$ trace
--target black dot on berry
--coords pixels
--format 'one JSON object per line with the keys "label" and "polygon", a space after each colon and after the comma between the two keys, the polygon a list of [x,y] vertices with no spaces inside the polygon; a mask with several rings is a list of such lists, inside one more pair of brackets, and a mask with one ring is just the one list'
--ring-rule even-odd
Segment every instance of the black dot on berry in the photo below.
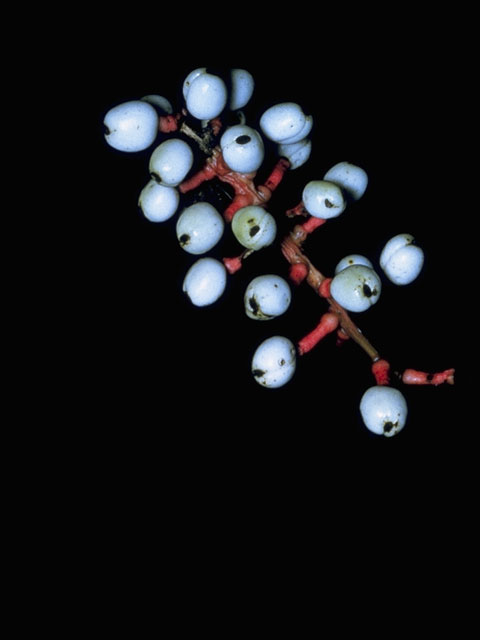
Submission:
{"label": "black dot on berry", "polygon": [[243,145],[247,144],[251,141],[251,137],[247,135],[242,135],[238,137],[235,140],[237,144]]}

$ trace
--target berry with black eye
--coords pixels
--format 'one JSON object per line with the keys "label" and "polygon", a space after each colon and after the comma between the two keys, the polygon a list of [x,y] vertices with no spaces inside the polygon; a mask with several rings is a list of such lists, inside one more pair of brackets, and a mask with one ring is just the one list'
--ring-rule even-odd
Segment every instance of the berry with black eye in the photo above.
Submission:
{"label": "berry with black eye", "polygon": [[247,316],[252,319],[259,320],[270,320],[281,315],[287,311],[291,301],[291,292],[289,284],[279,276],[271,274],[255,277],[247,287],[244,296],[244,305]]}
{"label": "berry with black eye", "polygon": [[330,292],[332,297],[343,307],[348,311],[357,312],[365,311],[378,301],[381,291],[381,280],[374,270],[366,266],[360,264],[356,264],[342,269],[332,280],[330,286]]}
{"label": "berry with black eye", "polygon": [[400,432],[405,425],[408,412],[407,404],[403,395],[399,390],[386,386],[373,386],[366,391],[361,398],[360,407],[361,416],[366,427],[375,434],[390,437]]}
{"label": "berry with black eye", "polygon": [[254,129],[245,125],[236,125],[228,128],[222,136],[220,142],[223,158],[228,166],[234,171],[242,173],[250,173],[258,170],[262,163],[264,158],[264,143],[259,133]]}
{"label": "berry with black eye", "polygon": [[275,220],[271,214],[261,207],[256,205],[252,205],[239,209],[235,214],[232,221],[232,231],[239,243],[248,249],[257,250],[272,244],[275,238],[277,228]]}
{"label": "berry with black eye", "polygon": [[278,388],[290,381],[294,374],[296,366],[296,350],[294,345],[288,338],[281,336],[274,336],[263,341],[256,350],[252,359],[252,373],[257,383],[268,388]]}
{"label": "berry with black eye", "polygon": [[198,202],[188,207],[182,212],[177,221],[176,230],[177,237],[181,246],[186,252],[197,255],[205,253],[214,247],[219,241],[223,234],[224,228],[224,222],[222,217],[214,207],[207,202]]}
{"label": "berry with black eye", "polygon": [[327,219],[333,218],[338,216],[345,210],[346,204],[341,188],[332,182],[315,180],[308,182],[303,191],[302,198],[306,210],[313,216],[318,218]]}

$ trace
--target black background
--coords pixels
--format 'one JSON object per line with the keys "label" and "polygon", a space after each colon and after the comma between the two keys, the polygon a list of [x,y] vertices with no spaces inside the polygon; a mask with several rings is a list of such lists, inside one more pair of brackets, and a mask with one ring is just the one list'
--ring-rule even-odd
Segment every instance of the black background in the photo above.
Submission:
{"label": "black background", "polygon": [[[25,501],[16,500],[20,514],[28,514],[25,549],[46,561],[38,579],[52,576],[51,556],[57,556],[63,572],[58,580],[67,601],[81,603],[74,623],[84,620],[97,592],[98,608],[123,624],[137,592],[142,603],[177,605],[176,622],[196,617],[191,605],[218,584],[229,604],[239,600],[230,587],[237,585],[243,601],[257,592],[263,606],[275,577],[290,599],[300,582],[302,603],[311,601],[317,583],[345,609],[345,585],[356,600],[365,591],[369,599],[361,620],[370,629],[381,597],[388,605],[390,629],[412,609],[423,612],[426,624],[444,624],[452,608],[452,596],[472,566],[468,539],[475,487],[467,472],[475,472],[476,421],[462,397],[467,378],[459,354],[473,350],[475,327],[459,287],[465,271],[465,235],[472,234],[475,182],[466,181],[472,126],[466,108],[476,75],[469,74],[467,23],[477,24],[457,6],[419,16],[414,6],[358,6],[357,16],[343,3],[332,17],[323,5],[315,15],[307,5],[253,7],[207,4],[196,10],[190,6],[117,6],[56,10],[51,19],[55,37],[38,27],[39,46],[25,59],[32,70],[38,52],[48,50],[38,69],[37,90],[21,76],[21,94],[32,109],[35,136],[25,153],[35,151],[38,165],[56,133],[61,152],[45,162],[47,193],[31,207],[42,226],[55,205],[59,209],[48,247],[41,242],[38,267],[49,261],[56,302],[47,332],[39,337],[46,356],[38,359],[36,377],[22,360],[22,377],[41,387],[39,405],[23,391],[19,407],[34,407],[28,430],[20,429],[19,465],[9,484],[27,482],[27,496],[38,496],[33,516]],[[366,169],[370,181],[365,197],[316,232],[304,246],[312,260],[327,276],[346,253],[363,252],[377,265],[382,245],[395,233],[411,232],[425,252],[425,266],[418,280],[406,287],[396,287],[383,278],[383,294],[374,308],[356,317],[360,328],[396,370],[411,367],[431,371],[457,367],[456,387],[402,387],[409,407],[408,426],[391,440],[373,435],[363,426],[358,409],[362,393],[374,383],[368,357],[350,341],[339,350],[329,338],[299,360],[295,379],[277,391],[261,388],[251,376],[250,361],[257,344],[275,332],[296,341],[315,326],[326,307],[306,284],[295,290],[289,312],[272,322],[256,323],[243,314],[243,291],[252,277],[268,271],[287,276],[287,266],[276,245],[250,257],[217,304],[198,310],[182,294],[182,279],[195,257],[185,253],[176,242],[174,219],[158,225],[145,221],[137,207],[138,195],[148,180],[150,149],[134,155],[117,152],[104,143],[102,123],[106,111],[121,102],[157,92],[176,102],[186,73],[201,65],[222,72],[233,67],[248,68],[257,84],[246,112],[253,127],[264,109],[281,100],[296,101],[314,116],[313,155],[306,166],[288,174],[267,207],[278,218],[279,241],[292,225],[282,214],[299,201],[304,184],[346,159]],[[43,274],[36,307],[26,318],[28,336],[34,319],[46,308]],[[228,231],[210,255],[220,257],[238,250]],[[31,447],[34,471],[23,478],[24,452]],[[58,366],[46,371],[55,343],[61,350]],[[212,624],[221,608],[216,604],[201,612]],[[36,106],[41,100],[51,112],[40,124]],[[72,597],[71,580],[79,583],[81,598]],[[365,575],[376,580],[373,590],[365,590]],[[424,607],[427,589],[435,608]],[[37,416],[45,405],[49,410],[41,423]],[[13,42],[23,52],[27,37]],[[275,159],[267,155],[265,172]]]}
{"label": "black background", "polygon": [[[369,257],[377,267],[382,246],[392,235],[408,231],[425,251],[425,266],[418,280],[406,287],[395,287],[384,276],[381,300],[369,312],[354,315],[358,325],[396,371],[409,367],[431,372],[458,365],[461,317],[454,312],[459,240],[449,182],[460,170],[456,125],[459,108],[455,91],[455,64],[432,28],[427,42],[421,29],[394,37],[382,31],[358,32],[354,41],[321,30],[292,41],[272,36],[257,50],[237,51],[228,34],[216,41],[197,33],[187,46],[165,50],[161,41],[141,37],[128,45],[113,29],[87,70],[95,82],[90,98],[95,124],[93,175],[96,196],[83,222],[92,229],[85,252],[86,332],[88,347],[95,345],[86,392],[101,400],[108,425],[102,433],[102,444],[147,453],[216,475],[230,471],[245,479],[253,473],[290,479],[298,474],[308,482],[328,467],[331,479],[344,475],[346,458],[368,468],[371,462],[392,465],[388,481],[427,461],[446,471],[472,435],[459,412],[458,388],[463,374],[458,370],[456,387],[401,387],[410,409],[406,428],[391,440],[374,436],[362,424],[358,408],[362,393],[374,383],[368,357],[351,341],[340,348],[329,338],[299,360],[294,380],[278,390],[261,389],[250,373],[251,357],[258,343],[272,334],[285,335],[295,342],[314,327],[326,307],[307,285],[294,289],[291,307],[283,317],[265,323],[250,321],[243,312],[243,291],[254,276],[271,272],[287,277],[288,267],[276,245],[250,257],[240,272],[229,279],[227,290],[217,304],[195,309],[181,291],[186,269],[197,259],[181,250],[175,236],[176,217],[160,225],[146,221],[137,207],[138,195],[149,179],[148,160],[153,148],[131,155],[112,150],[103,139],[102,116],[117,103],[158,92],[180,106],[182,80],[194,67],[205,66],[221,75],[234,66],[250,70],[257,86],[246,110],[249,125],[256,126],[264,109],[279,101],[297,101],[314,119],[312,158],[304,167],[288,174],[266,208],[278,218],[278,240],[293,226],[282,213],[299,202],[306,181],[321,178],[327,169],[343,159],[362,166],[369,175],[369,187],[363,198],[315,233],[304,246],[311,260],[328,276],[342,256],[355,251]],[[222,240],[208,255],[221,258],[239,251],[228,227]],[[259,175],[274,165],[273,148],[267,142],[267,157]],[[120,437],[111,439],[121,421]],[[200,154],[191,172],[202,164]]]}

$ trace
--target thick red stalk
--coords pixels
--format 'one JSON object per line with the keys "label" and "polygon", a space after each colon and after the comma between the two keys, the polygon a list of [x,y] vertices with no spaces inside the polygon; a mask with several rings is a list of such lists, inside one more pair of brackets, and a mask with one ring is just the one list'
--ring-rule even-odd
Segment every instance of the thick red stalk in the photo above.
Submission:
{"label": "thick red stalk", "polygon": [[339,319],[337,315],[328,311],[322,317],[319,324],[308,334],[298,342],[298,348],[300,355],[302,355],[308,352],[316,346],[320,340],[330,333],[336,330],[339,324]]}
{"label": "thick red stalk", "polygon": [[303,230],[308,234],[312,233],[316,229],[321,226],[326,222],[326,219],[318,218],[311,215],[304,224],[300,225]]}
{"label": "thick red stalk", "polygon": [[376,380],[377,385],[389,385],[390,381],[390,364],[384,359],[379,359],[372,364],[372,372]]}
{"label": "thick red stalk", "polygon": [[234,195],[232,202],[223,213],[227,222],[231,222],[232,218],[239,209],[251,205],[264,206],[270,199],[274,190],[278,187],[286,171],[290,165],[286,159],[282,158],[278,161],[265,184],[256,187],[254,183],[256,172],[246,173],[239,173],[231,170],[225,162],[221,151],[219,146],[212,151],[212,156],[207,159],[203,168],[179,186],[180,193],[185,193],[198,187],[205,181],[216,177],[221,181],[231,185]]}

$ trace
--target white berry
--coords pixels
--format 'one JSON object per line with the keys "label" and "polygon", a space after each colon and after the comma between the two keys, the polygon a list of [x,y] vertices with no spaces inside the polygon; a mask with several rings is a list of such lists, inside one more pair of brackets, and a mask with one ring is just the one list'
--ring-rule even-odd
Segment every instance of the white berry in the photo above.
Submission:
{"label": "white berry", "polygon": [[223,158],[228,166],[234,171],[242,173],[247,173],[255,171],[261,166],[264,158],[264,143],[259,133],[254,129],[245,125],[236,125],[226,129],[220,140],[220,144],[222,152]]}
{"label": "white berry", "polygon": [[290,381],[294,374],[296,366],[296,352],[295,347],[291,341],[287,338],[282,336],[273,336],[263,341],[256,350],[252,359],[252,373],[255,379],[259,384],[268,388],[278,388]]}
{"label": "white berry", "polygon": [[324,180],[333,182],[342,188],[353,200],[357,200],[361,198],[365,192],[368,184],[368,176],[364,169],[345,161],[338,163],[329,169],[324,176]]}
{"label": "white berry", "polygon": [[247,287],[244,296],[244,301],[245,311],[248,317],[257,320],[269,320],[279,316],[286,312],[291,302],[291,292],[289,284],[279,276],[271,274],[255,277]]}
{"label": "white berry", "polygon": [[348,267],[355,265],[363,265],[373,269],[373,265],[369,259],[362,255],[356,254],[351,254],[346,256],[341,260],[339,262],[335,268],[335,274],[336,274]]}
{"label": "white berry", "polygon": [[193,153],[190,147],[187,143],[180,139],[173,138],[161,143],[153,152],[150,159],[149,170],[152,178],[165,185],[170,186],[175,186],[179,185],[188,173],[193,163]]}
{"label": "white berry", "polygon": [[311,131],[313,126],[313,116],[306,116],[304,124],[301,130],[296,134],[287,138],[282,140],[282,144],[292,144],[301,141],[307,137]]}
{"label": "white berry", "polygon": [[302,109],[298,104],[290,102],[285,102],[274,105],[265,111],[261,117],[260,122],[260,126],[264,134],[270,139],[278,143],[287,142],[295,142],[295,137],[307,130],[303,137],[308,136],[308,127],[307,118]]}
{"label": "white berry", "polygon": [[348,267],[340,271],[332,280],[330,287],[330,291],[333,298],[348,311],[357,312],[365,311],[378,301],[381,291],[381,280],[374,270],[364,265],[357,264]]}
{"label": "white berry", "polygon": [[399,390],[386,386],[373,386],[366,391],[363,395],[360,404],[360,410],[363,421],[366,427],[375,434],[391,437],[401,431],[405,425],[408,412],[407,404],[403,395]]}
{"label": "white berry", "polygon": [[201,120],[209,120],[218,116],[223,110],[227,101],[227,89],[223,80],[218,76],[205,72],[198,75],[191,81],[186,98],[186,106],[189,113],[194,117]]}
{"label": "white berry", "polygon": [[290,163],[290,169],[293,170],[298,168],[307,162],[311,154],[312,144],[310,140],[303,138],[301,141],[287,144],[283,143],[278,145],[278,155],[287,159]]}
{"label": "white berry", "polygon": [[239,243],[248,249],[257,250],[272,244],[275,238],[277,226],[275,220],[271,214],[261,207],[256,205],[252,205],[239,209],[235,214],[232,221],[232,231]]}
{"label": "white berry", "polygon": [[380,264],[387,277],[396,285],[405,285],[410,283],[417,278],[422,269],[424,261],[424,253],[422,249],[413,243],[415,238],[409,234],[398,234],[389,240],[383,248],[380,258]]}
{"label": "white berry", "polygon": [[306,210],[314,217],[325,219],[333,218],[338,216],[345,210],[346,204],[341,188],[332,182],[315,180],[309,182],[305,187],[303,191],[302,198]]}
{"label": "white berry", "polygon": [[126,152],[138,152],[146,149],[155,141],[158,131],[158,114],[154,107],[147,102],[140,100],[133,100],[118,105],[109,110],[105,116],[103,124],[105,128],[105,139],[109,145],[118,150]]}
{"label": "white berry", "polygon": [[235,68],[231,70],[231,93],[229,106],[231,110],[238,110],[245,106],[249,101],[253,93],[254,87],[255,85],[253,77],[247,70]]}
{"label": "white berry", "polygon": [[162,222],[167,220],[172,217],[178,208],[179,200],[179,192],[173,187],[165,186],[157,183],[152,178],[142,190],[140,194],[138,203],[145,217],[152,222]]}
{"label": "white berry", "polygon": [[184,98],[186,101],[192,82],[200,75],[206,73],[206,67],[201,67],[195,69],[188,74],[183,83],[182,90]]}
{"label": "white berry", "polygon": [[217,244],[222,236],[224,229],[224,222],[222,217],[215,208],[207,202],[198,202],[184,209],[178,219],[176,226],[176,233],[180,244],[185,251],[191,254],[202,254],[207,252]]}
{"label": "white berry", "polygon": [[227,274],[225,266],[219,261],[210,257],[205,257],[197,260],[188,270],[183,283],[183,290],[190,299],[193,304],[200,307],[212,304],[220,298],[226,288]]}
{"label": "white berry", "polygon": [[148,94],[140,99],[150,104],[156,108],[160,114],[173,114],[173,108],[169,100],[161,95],[155,94]]}

